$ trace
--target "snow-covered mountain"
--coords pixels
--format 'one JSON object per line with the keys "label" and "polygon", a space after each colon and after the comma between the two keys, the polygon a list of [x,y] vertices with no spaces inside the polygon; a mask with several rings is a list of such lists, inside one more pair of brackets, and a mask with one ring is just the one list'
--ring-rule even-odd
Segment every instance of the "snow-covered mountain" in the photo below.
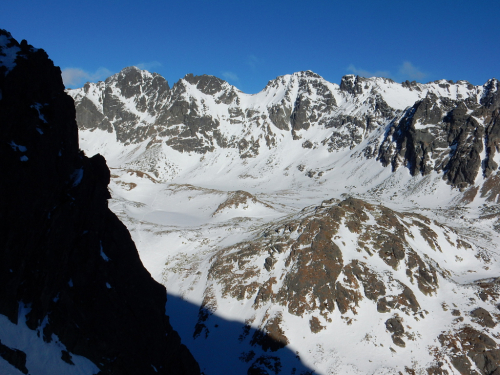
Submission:
{"label": "snow-covered mountain", "polygon": [[[284,145],[291,143],[296,149],[336,152],[352,149],[369,139],[369,143],[362,150],[366,157],[375,157],[385,165],[392,164],[395,170],[401,165],[408,167],[412,175],[444,171],[448,180],[454,185],[473,184],[477,175],[488,175],[496,169],[497,126],[494,111],[499,105],[497,80],[492,79],[483,86],[476,87],[465,81],[451,83],[444,80],[427,84],[409,83],[398,84],[383,78],[366,79],[353,76],[344,76],[340,86],[326,81],[316,74],[309,71],[281,77],[269,82],[263,91],[254,95],[244,94],[226,82],[211,76],[194,77],[188,74],[171,88],[161,76],[130,67],[98,84],[87,83],[82,89],[68,91],[76,103],[79,123],[83,130],[101,130],[113,135],[111,139],[130,147],[116,151],[114,155],[108,155],[109,162],[121,164],[134,162],[154,173],[157,178],[165,181],[186,172],[186,167],[168,156],[171,149],[186,154],[207,155],[224,150],[242,159],[262,159],[263,154],[275,151],[281,152]],[[461,173],[456,171],[456,160],[468,152],[476,155],[467,170]],[[165,159],[171,159],[174,164],[165,168]],[[100,145],[93,142],[88,146],[98,149]]]}
{"label": "snow-covered mountain", "polygon": [[187,75],[171,87],[161,76],[130,67],[102,82],[67,91],[75,100],[81,147],[88,154],[102,153],[112,169],[110,208],[124,221],[138,247],[143,262],[156,280],[166,285],[173,311],[185,300],[199,307],[172,313],[172,321],[207,375],[220,373],[289,374],[311,371],[320,374],[492,374],[500,371],[498,292],[499,262],[499,107],[498,80],[492,79],[480,87],[466,82],[397,83],[385,78],[344,77],[338,86],[309,71],[283,76],[269,82],[259,94],[248,95],[216,77]]}

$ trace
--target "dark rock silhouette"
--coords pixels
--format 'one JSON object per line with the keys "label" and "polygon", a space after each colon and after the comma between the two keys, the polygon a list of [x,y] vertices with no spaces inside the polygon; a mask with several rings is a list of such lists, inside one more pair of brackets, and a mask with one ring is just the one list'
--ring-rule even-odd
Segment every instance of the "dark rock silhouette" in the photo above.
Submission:
{"label": "dark rock silhouette", "polygon": [[[165,288],[154,281],[143,266],[127,229],[107,207],[109,174],[104,157],[97,155],[88,159],[79,148],[74,102],[64,91],[60,69],[54,65],[43,50],[35,49],[23,40],[20,44],[6,31],[0,29],[0,155],[2,176],[0,182],[0,312],[17,324],[19,303],[32,307],[25,321],[30,329],[38,328],[44,319],[49,319],[43,331],[43,340],[50,341],[54,333],[67,348],[65,359],[71,358],[70,353],[85,356],[98,366],[101,374],[200,374],[199,366],[171,326],[165,313],[166,295]],[[12,358],[22,367],[22,358]]]}

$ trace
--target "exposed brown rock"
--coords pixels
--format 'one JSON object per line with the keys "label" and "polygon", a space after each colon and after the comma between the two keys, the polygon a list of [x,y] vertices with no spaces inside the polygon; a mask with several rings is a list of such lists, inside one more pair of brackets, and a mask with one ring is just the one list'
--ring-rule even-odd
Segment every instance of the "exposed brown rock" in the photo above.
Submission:
{"label": "exposed brown rock", "polygon": [[496,325],[496,323],[489,312],[483,308],[476,308],[470,313],[472,317],[474,317],[476,322],[485,327],[494,328]]}
{"label": "exposed brown rock", "polygon": [[262,347],[266,351],[270,350],[274,352],[286,346],[289,342],[288,338],[284,334],[283,330],[281,329],[280,324],[282,319],[281,315],[277,315],[267,321],[265,325],[262,330],[257,330],[254,334],[251,341],[251,345],[258,345]]}
{"label": "exposed brown rock", "polygon": [[493,174],[487,178],[487,179],[483,184],[481,188],[480,193],[482,198],[486,198],[487,201],[493,202],[500,203],[500,172],[495,173],[497,174]]}
{"label": "exposed brown rock", "polygon": [[325,328],[320,322],[318,318],[314,316],[310,319],[309,323],[311,332],[316,333],[320,332],[321,330]]}
{"label": "exposed brown rock", "polygon": [[227,199],[219,205],[212,215],[215,216],[220,213],[227,209],[231,209],[241,207],[246,208],[251,203],[255,204],[259,204],[265,207],[272,209],[272,206],[266,203],[259,200],[254,196],[246,191],[238,190],[239,191],[229,192]]}
{"label": "exposed brown rock", "polygon": [[448,348],[451,354],[451,360],[454,367],[462,374],[472,375],[478,373],[472,367],[471,359],[481,371],[481,374],[492,374],[498,372],[500,361],[500,352],[496,343],[493,339],[483,332],[478,331],[468,325],[459,330],[441,334],[439,340],[442,346]]}

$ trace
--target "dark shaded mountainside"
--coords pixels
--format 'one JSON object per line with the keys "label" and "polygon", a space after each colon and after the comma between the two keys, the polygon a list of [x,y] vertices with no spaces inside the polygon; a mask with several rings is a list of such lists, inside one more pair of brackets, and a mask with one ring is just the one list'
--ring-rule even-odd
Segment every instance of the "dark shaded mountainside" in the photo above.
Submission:
{"label": "dark shaded mountainside", "polygon": [[[30,310],[24,319],[30,329],[41,329],[44,342],[51,342],[54,333],[66,348],[61,355],[70,364],[72,355],[81,355],[91,360],[99,369],[101,374],[200,374],[197,363],[171,326],[165,313],[166,295],[165,288],[154,281],[142,264],[128,230],[109,209],[107,203],[110,174],[102,155],[87,158],[78,146],[78,133],[73,100],[65,93],[60,71],[41,49],[35,49],[23,40],[20,44],[6,31],[0,29],[0,155],[2,176],[0,185],[0,312],[12,322],[22,324],[21,311]],[[2,344],[0,354],[24,373],[28,373],[25,355],[11,350]]]}

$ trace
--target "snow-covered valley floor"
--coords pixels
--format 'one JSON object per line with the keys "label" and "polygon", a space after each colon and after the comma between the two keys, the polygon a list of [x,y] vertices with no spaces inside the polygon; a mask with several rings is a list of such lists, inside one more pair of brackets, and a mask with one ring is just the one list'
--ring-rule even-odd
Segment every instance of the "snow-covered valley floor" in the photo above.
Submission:
{"label": "snow-covered valley floor", "polygon": [[[498,234],[491,229],[496,218],[484,218],[485,202],[454,206],[459,194],[441,181],[440,176],[410,177],[404,169],[395,176],[374,163],[353,168],[349,165],[322,179],[312,179],[283,169],[281,176],[264,177],[257,166],[219,176],[215,173],[221,161],[217,160],[209,171],[206,164],[186,177],[160,182],[136,171],[119,168],[112,169],[112,175],[110,207],[128,227],[136,244],[143,263],[155,279],[166,286],[169,296],[167,311],[174,326],[199,362],[205,374],[245,373],[256,358],[260,358],[269,373],[306,373],[311,370],[318,374],[396,374],[407,368],[422,373],[439,358],[451,374],[455,371],[437,337],[443,332],[451,332],[461,324],[472,323],[473,319],[466,316],[463,323],[451,317],[451,310],[469,311],[479,305],[491,310],[491,304],[478,300],[473,281],[499,277],[498,248]],[[221,250],[262,237],[266,230],[322,205],[322,201],[333,198],[339,201],[353,195],[374,204],[381,203],[396,211],[423,215],[451,228],[475,246],[473,251],[458,250],[445,242],[444,237],[437,240],[444,250],[428,259],[445,270],[451,270],[453,277],[438,276],[438,291],[428,296],[413,288],[420,305],[420,311],[401,316],[406,327],[406,346],[402,348],[394,345],[385,323],[395,312],[380,313],[373,302],[365,299],[358,303],[356,312],[340,313],[338,309],[326,319],[319,317],[324,329],[314,333],[310,327],[311,318],[319,316],[312,310],[299,316],[289,313],[283,305],[270,303],[257,310],[253,304],[255,296],[239,300],[224,294],[221,282],[209,276],[213,262]],[[356,240],[349,231],[338,232],[344,243],[342,250],[345,258],[355,257],[368,262],[381,275],[389,289],[393,278],[405,279],[404,266],[392,271],[376,256],[369,259],[356,253]],[[256,330],[262,330],[273,315],[281,318],[280,326],[289,342],[285,349],[265,351],[251,340]],[[412,247],[418,249],[428,246],[416,230]],[[201,334],[194,334],[200,321],[204,324]],[[265,256],[253,265],[263,269]],[[257,177],[241,178],[253,172]],[[500,335],[496,328],[491,330],[492,335]],[[202,310],[208,311],[209,319],[203,316]],[[496,210],[496,205],[488,205],[490,210]]]}

